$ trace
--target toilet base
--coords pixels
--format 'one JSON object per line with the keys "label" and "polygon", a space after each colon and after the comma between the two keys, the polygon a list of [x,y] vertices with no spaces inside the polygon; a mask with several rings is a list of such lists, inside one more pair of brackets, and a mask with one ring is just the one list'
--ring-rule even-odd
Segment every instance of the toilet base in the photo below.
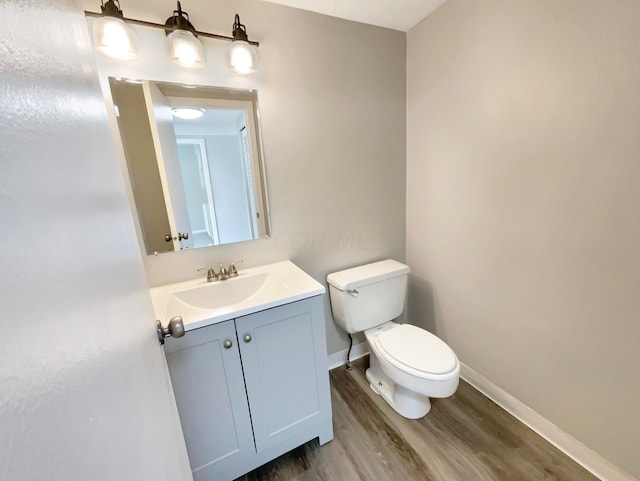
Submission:
{"label": "toilet base", "polygon": [[423,417],[430,411],[431,407],[430,399],[426,396],[409,390],[395,383],[381,370],[375,357],[370,356],[371,366],[366,371],[366,377],[373,391],[380,395],[394,410],[404,417],[410,419],[418,419]]}

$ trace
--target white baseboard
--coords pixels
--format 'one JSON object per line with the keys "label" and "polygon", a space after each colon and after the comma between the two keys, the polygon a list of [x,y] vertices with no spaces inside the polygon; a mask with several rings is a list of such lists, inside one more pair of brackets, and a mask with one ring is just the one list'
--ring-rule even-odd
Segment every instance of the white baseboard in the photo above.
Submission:
{"label": "white baseboard", "polygon": [[[348,349],[344,349],[344,350],[328,355],[328,369],[331,370],[335,368],[339,367],[345,364],[347,355]],[[359,344],[353,346],[351,351],[350,360],[352,361],[363,357],[369,353],[369,347],[366,341]]]}
{"label": "white baseboard", "polygon": [[638,480],[595,452],[508,393],[463,363],[461,363],[461,377],[470,384],[513,416],[538,434],[594,475],[603,481],[638,481]]}

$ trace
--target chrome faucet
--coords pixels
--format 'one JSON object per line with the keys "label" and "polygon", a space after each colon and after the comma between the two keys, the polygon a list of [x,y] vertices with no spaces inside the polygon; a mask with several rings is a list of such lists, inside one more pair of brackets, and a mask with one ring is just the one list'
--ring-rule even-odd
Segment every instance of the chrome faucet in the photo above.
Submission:
{"label": "chrome faucet", "polygon": [[220,262],[219,267],[218,280],[224,280],[228,279],[229,275],[228,274],[228,270],[223,267],[221,263]]}
{"label": "chrome faucet", "polygon": [[239,275],[236,265],[237,264],[242,264],[244,260],[238,260],[240,261],[235,261],[231,263],[228,269],[228,276],[229,278],[236,277]]}
{"label": "chrome faucet", "polygon": [[214,268],[210,267],[204,267],[202,268],[198,268],[197,271],[200,272],[206,270],[207,272],[207,282],[212,282],[219,279],[219,275],[215,272]]}
{"label": "chrome faucet", "polygon": [[207,270],[207,282],[213,282],[217,280],[221,281],[230,278],[237,277],[239,274],[237,269],[236,264],[240,264],[244,261],[240,260],[231,263],[228,269],[225,269],[221,263],[219,263],[219,270],[217,273],[213,267],[205,267],[196,269],[199,272]]}

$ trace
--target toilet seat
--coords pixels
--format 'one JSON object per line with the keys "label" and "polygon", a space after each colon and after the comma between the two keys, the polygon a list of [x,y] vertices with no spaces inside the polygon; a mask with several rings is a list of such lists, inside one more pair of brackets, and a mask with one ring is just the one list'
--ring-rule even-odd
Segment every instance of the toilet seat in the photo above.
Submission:
{"label": "toilet seat", "polygon": [[451,375],[459,369],[459,362],[451,348],[436,336],[425,330],[409,324],[395,324],[392,328],[386,329],[375,338],[376,350],[379,356],[398,369],[407,373],[423,379],[440,380],[448,379]]}

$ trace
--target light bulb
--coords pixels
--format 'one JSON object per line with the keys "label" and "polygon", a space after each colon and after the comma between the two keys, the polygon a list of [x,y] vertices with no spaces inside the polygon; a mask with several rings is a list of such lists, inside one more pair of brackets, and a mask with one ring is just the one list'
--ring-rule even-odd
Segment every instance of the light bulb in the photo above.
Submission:
{"label": "light bulb", "polygon": [[255,47],[243,40],[236,40],[231,43],[229,50],[229,66],[234,71],[241,74],[247,74],[253,72],[257,69],[257,55]]}
{"label": "light bulb", "polygon": [[170,57],[173,62],[179,65],[190,68],[201,68],[204,64],[204,53],[202,45],[198,38],[187,30],[177,29],[170,33],[167,38],[169,43],[170,53]]}
{"label": "light bulb", "polygon": [[98,17],[94,22],[93,27],[94,46],[96,50],[105,55],[113,58],[125,60],[133,59],[138,57],[138,52],[137,39],[134,31],[122,19],[110,16]]}

